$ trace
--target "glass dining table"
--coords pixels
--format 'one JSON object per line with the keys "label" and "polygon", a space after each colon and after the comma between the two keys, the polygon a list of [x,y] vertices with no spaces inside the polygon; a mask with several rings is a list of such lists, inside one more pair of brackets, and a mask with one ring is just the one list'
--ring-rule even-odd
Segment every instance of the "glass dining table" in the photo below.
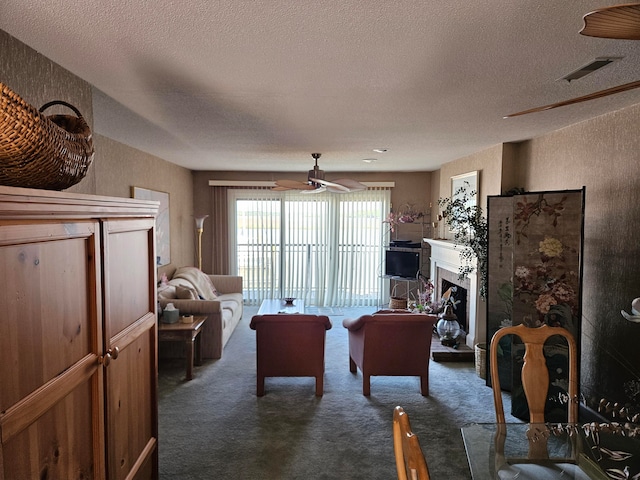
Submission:
{"label": "glass dining table", "polygon": [[609,423],[565,424],[542,424],[510,423],[505,424],[472,424],[464,426],[461,431],[473,480],[492,480],[523,479],[542,480],[565,479],[585,480],[640,479],[640,425]]}

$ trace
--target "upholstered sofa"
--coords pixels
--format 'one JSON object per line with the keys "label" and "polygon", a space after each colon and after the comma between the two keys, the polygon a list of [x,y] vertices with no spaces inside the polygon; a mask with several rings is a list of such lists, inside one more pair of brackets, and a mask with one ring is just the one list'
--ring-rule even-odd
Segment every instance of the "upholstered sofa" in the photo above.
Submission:
{"label": "upholstered sofa", "polygon": [[242,276],[220,275],[209,275],[205,274],[195,267],[181,267],[177,269],[170,266],[164,268],[159,272],[158,301],[163,310],[170,302],[178,309],[180,314],[207,315],[207,320],[204,325],[201,335],[202,358],[217,359],[221,358],[224,347],[242,317],[243,309]]}

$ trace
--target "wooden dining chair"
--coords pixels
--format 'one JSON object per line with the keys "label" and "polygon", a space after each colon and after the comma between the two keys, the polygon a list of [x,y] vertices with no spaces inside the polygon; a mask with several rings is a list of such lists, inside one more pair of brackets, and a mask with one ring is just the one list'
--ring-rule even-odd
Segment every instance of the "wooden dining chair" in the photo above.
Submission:
{"label": "wooden dining chair", "polygon": [[[545,342],[554,335],[560,335],[566,339],[569,352],[569,377],[567,402],[568,406],[568,423],[575,423],[578,419],[578,402],[577,349],[575,340],[569,331],[561,327],[552,327],[545,325],[533,328],[522,325],[502,328],[495,333],[490,343],[490,370],[497,424],[495,439],[495,469],[499,478],[520,478],[524,480],[538,480],[542,478],[557,478],[553,475],[563,474],[570,478],[580,478],[576,458],[575,447],[566,457],[550,461],[547,447],[548,429],[545,423],[545,408],[549,387],[549,373],[543,350]],[[506,335],[517,335],[525,345],[524,362],[521,373],[522,384],[529,410],[529,427],[527,433],[529,448],[527,456],[522,458],[506,458],[505,453],[505,443],[507,439],[507,428],[498,373],[498,342]],[[541,460],[547,463],[543,465],[535,463]]]}
{"label": "wooden dining chair", "polygon": [[578,419],[578,401],[577,348],[575,339],[569,331],[561,327],[552,327],[545,325],[533,328],[522,325],[501,328],[493,336],[490,346],[490,372],[497,423],[505,423],[505,419],[498,370],[498,347],[500,339],[507,335],[516,335],[521,339],[525,346],[524,362],[521,374],[522,384],[529,409],[531,424],[545,424],[545,407],[549,386],[549,375],[543,351],[544,344],[551,336],[560,335],[566,339],[569,349],[568,414],[568,423],[575,423]]}
{"label": "wooden dining chair", "polygon": [[394,450],[397,470],[398,480],[430,480],[427,464],[419,443],[418,438],[412,431],[408,416],[402,407],[398,406],[394,408],[393,421]]}

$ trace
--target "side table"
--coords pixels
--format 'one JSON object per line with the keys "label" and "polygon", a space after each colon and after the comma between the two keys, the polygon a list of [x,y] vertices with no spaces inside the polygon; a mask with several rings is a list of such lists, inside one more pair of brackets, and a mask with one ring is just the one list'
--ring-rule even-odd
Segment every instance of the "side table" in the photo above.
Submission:
{"label": "side table", "polygon": [[185,342],[186,350],[186,379],[190,381],[193,377],[193,365],[202,365],[201,343],[199,335],[208,316],[194,316],[193,323],[182,323],[180,322],[171,324],[161,323],[158,324],[158,341],[181,341]]}

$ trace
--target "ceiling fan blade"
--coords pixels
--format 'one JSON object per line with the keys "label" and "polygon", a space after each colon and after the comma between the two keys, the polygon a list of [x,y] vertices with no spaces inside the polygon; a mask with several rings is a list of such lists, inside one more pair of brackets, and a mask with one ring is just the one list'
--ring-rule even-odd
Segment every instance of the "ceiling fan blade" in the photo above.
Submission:
{"label": "ceiling fan blade", "polygon": [[334,189],[344,192],[349,192],[349,188],[338,183],[317,178],[310,178],[310,181],[321,185],[325,187],[331,187]]}
{"label": "ceiling fan blade", "polygon": [[301,190],[314,190],[315,187],[306,183],[294,180],[283,179],[281,180],[276,180],[275,182],[277,187],[284,187],[288,189]]}
{"label": "ceiling fan blade", "polygon": [[583,16],[584,26],[579,33],[583,35],[602,38],[634,40],[640,40],[640,3],[632,3],[612,6],[603,8],[590,12]]}
{"label": "ceiling fan blade", "polygon": [[299,193],[306,194],[315,194],[324,192],[328,189],[326,187],[322,186],[311,190],[303,190]]}
{"label": "ceiling fan blade", "polygon": [[291,188],[280,186],[275,186],[271,188],[271,190],[276,191],[286,191],[291,190]]}
{"label": "ceiling fan blade", "polygon": [[[326,191],[334,193],[345,193],[367,189],[367,187],[359,182],[351,179],[341,179],[330,181],[324,179],[324,171],[320,170],[318,166],[318,158],[322,155],[319,153],[312,153],[315,163],[314,169],[308,172],[308,184],[302,184],[301,182],[289,181],[276,181],[277,186],[287,187],[293,189],[305,190],[300,193],[320,193]],[[306,185],[307,187],[303,189],[293,185]]]}
{"label": "ceiling fan blade", "polygon": [[349,192],[361,191],[367,189],[366,185],[363,184],[353,179],[343,178],[345,179],[337,179],[333,181],[333,182],[341,185],[348,188]]}
{"label": "ceiling fan blade", "polygon": [[599,91],[583,96],[535,108],[507,115],[502,118],[509,118],[531,113],[534,113],[583,102],[630,90],[640,87],[640,80]]}

